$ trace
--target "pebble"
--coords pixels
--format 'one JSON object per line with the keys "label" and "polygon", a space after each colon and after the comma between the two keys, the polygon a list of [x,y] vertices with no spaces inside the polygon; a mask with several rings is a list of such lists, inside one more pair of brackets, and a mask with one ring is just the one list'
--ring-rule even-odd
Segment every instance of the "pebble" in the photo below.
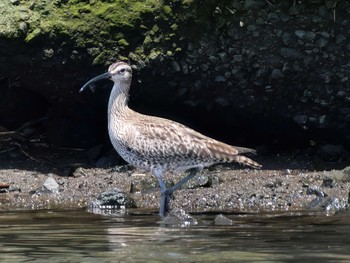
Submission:
{"label": "pebble", "polygon": [[218,53],[219,58],[220,56],[221,61],[225,63],[226,62],[228,61],[228,56],[226,52],[222,52]]}
{"label": "pebble", "polygon": [[171,65],[172,65],[173,70],[176,72],[180,72],[181,70],[181,68],[178,62],[176,61],[172,61]]}
{"label": "pebble", "polygon": [[215,77],[215,82],[225,82],[228,80],[224,77],[226,76],[219,75]]}
{"label": "pebble", "polygon": [[306,33],[304,30],[296,30],[295,33],[296,36],[302,39],[305,37]]}
{"label": "pebble", "polygon": [[273,69],[272,74],[271,72],[271,76],[272,78],[277,80],[278,79],[282,79],[284,76],[281,70],[279,69]]}
{"label": "pebble", "polygon": [[214,64],[216,64],[218,62],[218,58],[214,56],[209,56],[209,61],[213,63]]}
{"label": "pebble", "polygon": [[297,124],[302,125],[306,124],[306,123],[308,119],[308,117],[304,115],[295,115],[293,118],[293,119]]}
{"label": "pebble", "polygon": [[214,221],[215,225],[233,225],[233,220],[232,220],[221,214],[220,214],[216,216]]}
{"label": "pebble", "polygon": [[324,38],[320,38],[320,39],[316,41],[316,43],[318,46],[318,47],[322,48],[326,46],[328,44],[328,40],[327,40]]}
{"label": "pebble", "polygon": [[346,37],[342,34],[338,34],[336,37],[336,44],[339,44],[346,40]]}
{"label": "pebble", "polygon": [[44,183],[43,186],[48,190],[53,193],[58,193],[59,191],[59,185],[54,178],[50,177],[48,177]]}
{"label": "pebble", "polygon": [[300,52],[292,48],[281,48],[280,52],[283,58],[284,57],[290,59],[298,59],[302,58],[302,56]]}
{"label": "pebble", "polygon": [[234,61],[241,62],[242,62],[243,58],[243,56],[241,55],[234,55],[233,57]]}

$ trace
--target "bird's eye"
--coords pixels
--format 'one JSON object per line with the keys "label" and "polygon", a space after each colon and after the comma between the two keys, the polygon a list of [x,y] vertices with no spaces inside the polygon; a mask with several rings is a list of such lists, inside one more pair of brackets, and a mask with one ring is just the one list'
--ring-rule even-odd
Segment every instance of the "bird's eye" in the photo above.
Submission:
{"label": "bird's eye", "polygon": [[127,69],[123,68],[119,70],[120,73],[124,73],[126,70]]}

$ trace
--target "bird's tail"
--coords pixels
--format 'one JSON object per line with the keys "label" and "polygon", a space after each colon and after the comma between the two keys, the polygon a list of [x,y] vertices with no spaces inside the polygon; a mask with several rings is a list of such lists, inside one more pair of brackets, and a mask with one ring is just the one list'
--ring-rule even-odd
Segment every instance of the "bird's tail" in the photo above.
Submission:
{"label": "bird's tail", "polygon": [[252,149],[248,148],[232,146],[218,141],[213,140],[207,142],[206,145],[207,146],[209,150],[211,155],[214,157],[217,162],[235,162],[233,161],[255,168],[261,168],[261,165],[258,163],[245,156],[241,155],[242,154],[249,153],[256,154],[256,151]]}
{"label": "bird's tail", "polygon": [[261,168],[262,166],[260,164],[245,156],[240,155],[230,156],[230,161],[234,161],[247,166],[254,168]]}

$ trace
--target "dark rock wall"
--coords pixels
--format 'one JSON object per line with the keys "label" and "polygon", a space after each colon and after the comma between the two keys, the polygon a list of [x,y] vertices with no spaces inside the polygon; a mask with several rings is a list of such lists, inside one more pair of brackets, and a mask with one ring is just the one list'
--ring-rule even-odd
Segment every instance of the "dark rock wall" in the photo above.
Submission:
{"label": "dark rock wall", "polygon": [[[43,118],[30,133],[46,134],[41,139],[56,145],[74,147],[88,147],[109,141],[106,132],[106,104],[110,82],[98,83],[105,88],[94,93],[78,94],[79,87],[89,78],[106,70],[109,63],[116,59],[127,59],[136,66],[130,106],[140,111],[178,120],[207,134],[230,143],[255,147],[260,146],[283,149],[316,146],[327,143],[343,145],[349,149],[350,103],[349,82],[350,70],[349,54],[350,48],[350,3],[346,1],[266,1],[260,0],[222,1],[166,1],[160,6],[147,12],[155,12],[154,16],[141,12],[133,27],[115,24],[107,26],[101,22],[112,18],[103,18],[95,26],[104,25],[106,33],[96,36],[75,29],[70,32],[45,25],[38,34],[34,34],[41,25],[18,22],[19,31],[25,31],[27,35],[0,35],[0,125],[9,130],[17,129],[26,122]],[[94,6],[104,7],[105,1],[56,1],[55,9],[62,10],[66,8],[73,12],[72,19],[79,21],[92,14]],[[33,6],[31,10],[32,17],[46,8]],[[23,1],[12,1],[14,8],[21,8]],[[111,5],[118,5],[117,1],[109,1]],[[109,12],[117,12],[115,7]]]}

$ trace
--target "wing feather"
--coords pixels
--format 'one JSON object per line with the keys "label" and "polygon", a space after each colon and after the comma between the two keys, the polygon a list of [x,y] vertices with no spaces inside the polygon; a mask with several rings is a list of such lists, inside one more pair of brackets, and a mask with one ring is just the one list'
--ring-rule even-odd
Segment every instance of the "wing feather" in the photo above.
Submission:
{"label": "wing feather", "polygon": [[[258,167],[258,164],[246,157],[244,158],[237,158],[237,155],[244,153],[254,153],[255,151],[249,148],[235,147],[210,138],[179,123],[158,117],[142,115],[140,114],[138,117],[128,121],[128,131],[133,134],[128,136],[128,146],[133,153],[146,159],[159,160],[166,158],[166,162],[186,162],[186,160],[193,162],[204,162],[209,163],[239,161],[250,166]],[[245,158],[249,161],[244,163]]]}

